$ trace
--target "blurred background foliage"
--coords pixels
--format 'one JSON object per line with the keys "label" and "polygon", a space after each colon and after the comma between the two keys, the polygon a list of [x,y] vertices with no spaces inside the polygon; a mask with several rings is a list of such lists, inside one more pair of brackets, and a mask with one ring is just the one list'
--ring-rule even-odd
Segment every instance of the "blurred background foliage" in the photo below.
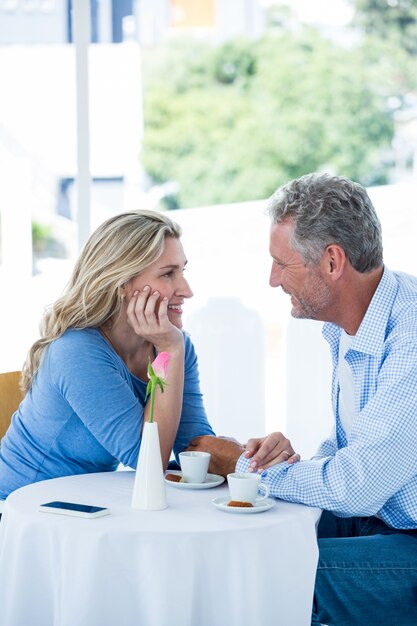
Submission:
{"label": "blurred background foliage", "polygon": [[356,9],[356,11],[353,23],[364,29],[367,34],[375,34],[379,36],[390,40],[393,44],[405,49],[411,55],[417,54],[417,2],[414,0],[350,0],[350,4]]}
{"label": "blurred background foliage", "polygon": [[189,207],[267,198],[281,183],[309,172],[324,170],[347,176],[365,185],[390,183],[394,164],[391,148],[394,131],[394,115],[404,104],[409,94],[416,94],[417,73],[415,56],[417,15],[415,3],[398,0],[356,0],[354,18],[344,37],[338,40],[312,25],[295,24],[285,7],[270,7],[268,32],[259,40],[235,40],[217,47],[194,41],[174,41],[144,58],[144,117],[146,121],[142,155],[144,168],[153,184],[175,183],[173,190],[163,201],[168,208]]}

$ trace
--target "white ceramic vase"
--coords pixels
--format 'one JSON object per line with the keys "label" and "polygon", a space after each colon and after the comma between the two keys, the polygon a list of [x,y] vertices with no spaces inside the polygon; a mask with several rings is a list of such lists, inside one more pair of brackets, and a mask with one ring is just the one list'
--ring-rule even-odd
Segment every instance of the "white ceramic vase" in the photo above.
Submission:
{"label": "white ceramic vase", "polygon": [[160,447],[158,430],[158,426],[156,422],[145,422],[142,435],[142,439],[134,484],[132,500],[132,508],[142,510],[162,510],[167,508],[166,493]]}

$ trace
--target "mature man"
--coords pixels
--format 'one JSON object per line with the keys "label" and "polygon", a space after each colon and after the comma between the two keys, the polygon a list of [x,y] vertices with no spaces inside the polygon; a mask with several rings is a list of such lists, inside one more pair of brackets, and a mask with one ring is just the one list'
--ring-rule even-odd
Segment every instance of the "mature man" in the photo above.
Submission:
{"label": "mature man", "polygon": [[[270,200],[269,213],[271,217],[270,252],[273,260],[270,278],[271,287],[280,287],[291,297],[292,316],[325,321],[322,334],[329,343],[333,361],[332,395],[335,423],[331,436],[323,442],[312,460],[271,465],[270,460],[275,459],[283,436],[278,434],[248,442],[246,454],[236,442],[210,437],[199,437],[192,445],[213,453],[211,471],[224,474],[230,471],[263,471],[263,480],[269,483],[271,494],[282,499],[322,508],[324,512],[319,527],[319,557],[312,624],[324,623],[335,626],[361,626],[368,623],[383,626],[412,626],[417,624],[417,278],[388,270],[383,264],[380,223],[365,188],[344,178],[312,174],[291,182],[276,191]],[[289,446],[287,456],[294,450]]]}

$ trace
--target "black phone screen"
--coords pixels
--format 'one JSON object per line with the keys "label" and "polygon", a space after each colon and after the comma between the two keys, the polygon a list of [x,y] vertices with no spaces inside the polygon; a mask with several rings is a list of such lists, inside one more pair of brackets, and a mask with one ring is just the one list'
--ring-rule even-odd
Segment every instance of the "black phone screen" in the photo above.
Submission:
{"label": "black phone screen", "polygon": [[47,503],[40,505],[43,507],[53,508],[65,510],[74,511],[85,513],[94,513],[105,510],[103,507],[94,506],[67,502],[57,501]]}

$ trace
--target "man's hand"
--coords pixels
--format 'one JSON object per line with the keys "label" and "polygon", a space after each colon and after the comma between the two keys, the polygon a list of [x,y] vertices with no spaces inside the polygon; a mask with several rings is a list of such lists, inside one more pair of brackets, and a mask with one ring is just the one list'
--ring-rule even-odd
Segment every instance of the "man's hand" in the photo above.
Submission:
{"label": "man's hand", "polygon": [[226,477],[228,473],[235,472],[236,463],[240,456],[245,451],[245,447],[238,443],[235,439],[224,437],[218,437],[205,435],[197,437],[190,442],[189,447],[185,450],[190,451],[200,451],[209,452],[211,456],[209,468],[209,472]]}
{"label": "man's hand", "polygon": [[286,461],[291,464],[300,460],[300,455],[295,453],[289,440],[281,432],[274,432],[266,437],[249,440],[246,445],[245,457],[252,460],[250,466],[249,471],[261,471],[275,464]]}

